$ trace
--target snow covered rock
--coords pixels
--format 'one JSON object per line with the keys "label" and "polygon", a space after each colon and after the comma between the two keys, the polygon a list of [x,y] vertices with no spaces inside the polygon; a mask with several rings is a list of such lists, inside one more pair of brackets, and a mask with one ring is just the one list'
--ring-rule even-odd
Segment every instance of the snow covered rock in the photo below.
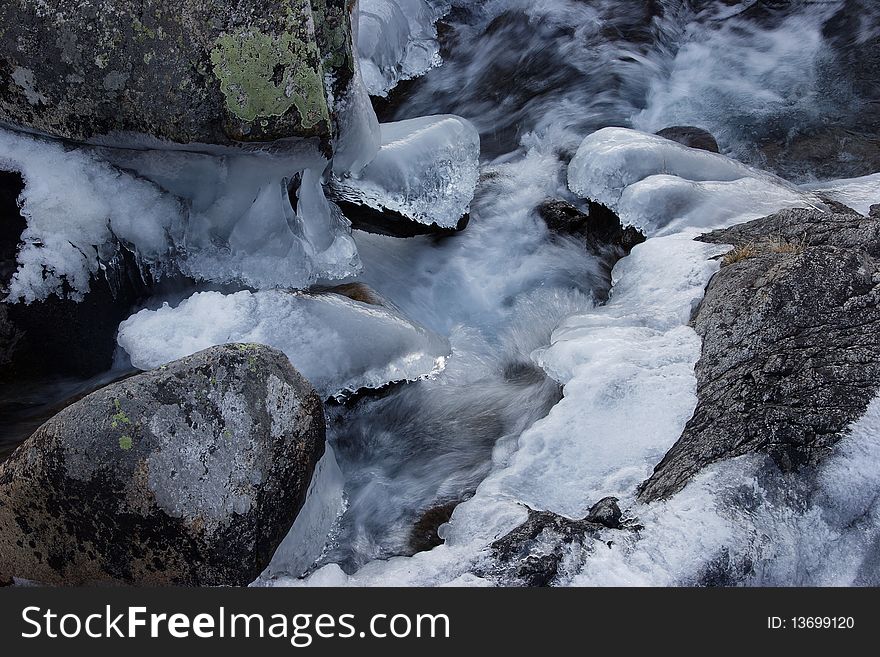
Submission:
{"label": "snow covered rock", "polygon": [[696,366],[698,405],[682,434],[640,490],[643,502],[666,497],[682,488],[696,472],[716,461],[754,452],[769,454],[781,470],[789,471],[820,462],[843,435],[851,423],[863,415],[880,388],[880,349],[875,338],[880,322],[880,221],[853,215],[794,209],[702,236],[702,241],[735,246],[709,284],[692,324],[703,340],[701,357]]}
{"label": "snow covered rock", "polygon": [[819,199],[777,177],[718,154],[685,146],[661,137],[623,128],[605,128],[585,137],[568,168],[568,186],[574,194],[602,203],[617,213],[625,224],[638,226],[650,235],[670,234],[684,227],[718,227],[734,219],[743,220],[743,209],[747,210],[750,218],[758,218],[784,207],[823,207]]}
{"label": "snow covered rock", "polygon": [[346,0],[156,0],[147,4],[138,0],[119,0],[112,4],[57,0],[48,7],[38,0],[24,0],[0,5],[0,122],[21,126],[37,132],[79,141],[127,142],[133,139],[192,146],[196,144],[240,148],[243,142],[270,142],[294,137],[317,138],[328,145],[333,133],[332,108],[328,104],[328,91],[338,98],[353,73],[350,19]]}
{"label": "snow covered rock", "polygon": [[333,293],[315,295],[277,291],[255,292],[243,291],[229,295],[212,292],[197,293],[174,308],[166,305],[156,310],[143,310],[124,321],[119,328],[118,343],[130,355],[133,366],[142,369],[150,369],[210,346],[232,341],[262,343],[283,351],[303,375],[310,380],[324,399],[366,388],[377,388],[390,382],[416,379],[441,369],[451,349],[446,339],[408,320],[392,308],[364,303]]}
{"label": "snow covered rock", "polygon": [[443,12],[437,8],[440,3],[423,0],[360,0],[357,34],[357,49],[360,60],[361,73],[370,95],[384,96],[402,80],[410,79],[421,75],[441,62],[435,24]]}
{"label": "snow covered rock", "polygon": [[331,182],[330,198],[339,205],[355,227],[396,236],[410,236],[416,234],[464,229],[478,179],[480,143],[479,135],[473,125],[465,119],[450,114],[412,119],[381,125],[382,146],[375,158],[360,173],[344,178],[336,178]]}
{"label": "snow covered rock", "polygon": [[[89,377],[110,368],[115,348],[115,328],[129,313],[129,308],[146,296],[148,285],[133,255],[125,249],[121,249],[108,260],[105,269],[97,271],[91,281],[90,289],[79,302],[52,294],[27,304],[7,302],[6,296],[15,281],[14,277],[20,266],[17,257],[21,240],[34,234],[27,232],[27,223],[17,202],[26,185],[20,173],[0,170],[0,383],[16,387],[29,380],[44,376],[61,376]],[[47,255],[45,248],[30,252],[41,259]]]}
{"label": "snow covered rock", "polygon": [[325,451],[325,430],[322,402],[307,381],[293,369],[284,354],[260,345],[236,344],[214,348],[104,388],[71,405],[39,428],[0,468],[0,581],[15,577],[51,584],[118,583],[149,585],[247,585],[264,570],[302,507],[315,466]]}
{"label": "snow covered rock", "polygon": [[528,520],[491,544],[492,556],[491,565],[478,570],[478,574],[499,579],[508,585],[512,582],[531,587],[550,585],[565,567],[565,558],[575,551],[591,551],[594,542],[601,538],[605,529],[621,529],[625,527],[621,522],[622,514],[617,504],[617,498],[605,497],[590,508],[586,517],[580,520],[573,520],[551,512],[528,509]]}

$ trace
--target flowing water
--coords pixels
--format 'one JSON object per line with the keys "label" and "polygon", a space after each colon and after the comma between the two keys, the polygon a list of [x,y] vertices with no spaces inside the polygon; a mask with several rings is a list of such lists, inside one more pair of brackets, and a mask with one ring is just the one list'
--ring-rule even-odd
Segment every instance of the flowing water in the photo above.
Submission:
{"label": "flowing water", "polygon": [[[637,305],[665,292],[668,280],[687,282],[669,316],[685,314],[711,273],[710,252],[676,236],[660,237],[622,267],[636,279],[604,305],[610,283],[608,267],[575,238],[550,234],[536,209],[544,200],[559,199],[585,206],[568,188],[567,167],[585,136],[612,125],[652,132],[673,125],[694,125],[713,132],[724,154],[799,182],[860,176],[880,171],[880,98],[877,87],[880,5],[870,0],[485,0],[431,0],[423,16],[445,15],[439,26],[441,64],[375,102],[382,122],[448,113],[470,119],[481,135],[480,177],[466,230],[451,237],[394,238],[354,232],[362,272],[355,279],[369,285],[409,319],[449,340],[452,351],[441,373],[328,406],[329,438],[341,471],[345,505],[312,577],[316,583],[345,581],[343,571],[369,583],[439,583],[462,575],[453,565],[466,545],[522,518],[521,501],[577,516],[613,486],[629,490],[674,440],[693,408],[692,375],[699,340],[679,322],[669,331],[650,315],[663,305]],[[575,583],[671,583],[687,581],[671,562],[702,563],[711,548],[736,544],[731,523],[706,521],[705,542],[690,546],[687,523],[697,513],[712,519],[714,501],[700,494],[713,487],[702,479],[668,506],[642,509],[644,523],[660,528],[627,554],[609,553],[598,572],[571,574]],[[463,512],[444,547],[400,561],[424,546],[413,540],[413,527],[423,519],[433,531],[455,504],[478,495],[481,488],[514,506]],[[18,402],[36,411],[12,409],[0,425],[18,438],[49,406],[94,384],[63,381],[50,390],[18,391]],[[148,186],[129,181],[122,216],[132,236],[147,230],[146,207],[168,221],[177,206]],[[578,371],[551,349],[551,335],[560,330],[590,337],[578,348],[595,350],[603,366]],[[614,451],[613,441],[583,449],[553,438],[588,431],[613,436],[625,418],[637,429],[629,452]],[[116,175],[71,151],[66,168],[115,189]],[[791,537],[815,521],[773,517],[750,521],[750,533],[789,531]],[[217,163],[204,157],[217,183],[205,196],[252,169],[250,160]],[[252,280],[290,284],[272,252],[246,261],[261,266]],[[349,273],[356,262],[346,233],[342,247],[325,253],[340,258],[330,269]],[[30,154],[34,168],[59,159],[52,147],[41,145]],[[247,223],[241,234],[261,248],[275,243]],[[287,204],[286,179],[267,192],[266,203]],[[199,180],[178,177],[176,165],[158,173],[189,189]],[[666,442],[637,441],[665,421]],[[151,307],[182,301],[188,290],[149,301]],[[421,26],[419,42],[433,62],[429,26]],[[649,318],[635,331],[620,327],[641,313]],[[627,407],[618,400],[636,392],[642,407]],[[637,366],[661,372],[645,385]],[[594,482],[587,477],[590,461],[605,473]],[[156,231],[156,251],[165,251],[165,228]],[[87,190],[82,191],[83,225],[89,224]],[[632,465],[618,459],[640,449]],[[870,486],[874,474],[857,472]],[[505,481],[498,473],[514,463]],[[422,580],[411,574],[423,566]],[[793,576],[778,581],[810,581]]]}
{"label": "flowing water", "polygon": [[[401,88],[383,108],[383,121],[454,112],[474,122],[482,137],[482,172],[467,231],[453,238],[400,240],[365,234],[355,236],[365,271],[360,277],[417,321],[451,338],[454,353],[445,372],[433,379],[407,385],[335,413],[330,436],[346,479],[347,508],[333,546],[320,563],[339,563],[349,572],[374,559],[410,553],[410,530],[424,511],[469,497],[494,464],[504,463],[521,433],[559,401],[561,388],[533,364],[532,351],[548,344],[551,331],[565,318],[593,307],[605,281],[600,264],[576,242],[551,237],[534,209],[547,197],[574,200],[565,183],[565,166],[583,137],[604,126],[630,126],[650,132],[671,125],[698,125],[715,133],[724,152],[753,164],[815,177],[807,162],[769,159],[768,144],[778,146],[833,122],[854,127],[869,104],[846,79],[833,76],[840,48],[855,48],[877,30],[876,12],[863,11],[861,25],[848,35],[828,26],[845,2],[711,2],[664,0],[640,3],[564,0],[454,2],[440,29],[443,65]],[[838,173],[849,173],[852,163],[842,153]]]}

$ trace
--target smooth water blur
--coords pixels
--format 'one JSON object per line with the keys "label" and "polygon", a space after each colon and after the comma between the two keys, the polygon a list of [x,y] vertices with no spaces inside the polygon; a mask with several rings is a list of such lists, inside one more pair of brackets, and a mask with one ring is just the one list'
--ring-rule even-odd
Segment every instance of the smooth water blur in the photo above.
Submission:
{"label": "smooth water blur", "polygon": [[675,124],[697,125],[713,131],[725,152],[755,165],[769,165],[765,146],[820,127],[832,117],[841,124],[857,124],[866,101],[844,77],[834,75],[840,59],[832,48],[859,47],[880,22],[867,10],[858,31],[833,23],[852,2],[782,2],[674,0],[628,3],[606,0],[490,0],[484,3],[456,0],[439,28],[444,64],[400,89],[379,109],[385,122],[441,113],[459,114],[474,123],[481,134],[482,171],[467,230],[455,237],[398,239],[366,234],[355,235],[364,270],[360,277],[417,322],[450,337],[454,349],[445,371],[433,379],[410,384],[332,412],[330,437],[346,479],[347,510],[323,563],[340,563],[348,573],[370,560],[408,553],[411,528],[426,510],[468,497],[492,468],[506,462],[522,432],[547,413],[560,397],[560,387],[535,366],[531,353],[549,343],[550,334],[565,318],[591,308],[608,279],[600,264],[577,241],[551,237],[534,209],[547,197],[574,200],[565,183],[566,165],[584,136],[612,124],[653,131]]}

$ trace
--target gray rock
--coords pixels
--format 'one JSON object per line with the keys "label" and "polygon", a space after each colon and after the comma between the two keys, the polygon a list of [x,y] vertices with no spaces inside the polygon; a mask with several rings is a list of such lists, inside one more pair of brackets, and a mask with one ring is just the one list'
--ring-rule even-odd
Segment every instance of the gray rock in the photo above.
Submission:
{"label": "gray rock", "polygon": [[322,405],[317,394],[281,353],[264,346],[238,344],[211,348],[161,368],[115,383],[76,402],[45,423],[0,466],[0,581],[13,576],[51,584],[120,583],[156,585],[245,585],[255,579],[269,562],[303,504],[315,465],[325,450],[325,429]]}
{"label": "gray rock", "polygon": [[711,133],[704,129],[692,126],[671,126],[663,129],[657,132],[657,135],[682,144],[689,147],[704,150],[715,153],[720,153],[719,147],[715,138]]}
{"label": "gray rock", "polygon": [[632,522],[622,523],[622,514],[617,504],[617,498],[606,497],[594,505],[583,520],[573,520],[551,512],[528,509],[528,519],[524,523],[493,543],[490,566],[477,574],[504,582],[533,587],[550,585],[557,576],[566,552],[574,546],[582,550],[590,551],[592,539],[600,539],[605,529],[640,529]]}
{"label": "gray rock", "polygon": [[872,218],[880,219],[880,204],[876,204],[869,207],[869,216]]}
{"label": "gray rock", "polygon": [[698,405],[681,436],[639,491],[643,502],[666,497],[681,489],[695,473],[713,462],[753,452],[768,454],[783,471],[792,471],[818,463],[854,420],[861,416],[880,388],[880,343],[876,338],[880,323],[880,220],[856,215],[797,209],[703,235],[703,241],[736,245],[709,284],[692,324],[703,340],[702,353],[696,368]]}
{"label": "gray rock", "polygon": [[[133,132],[180,144],[238,145],[242,142],[268,142],[291,137],[318,137],[327,147],[332,131],[328,92],[338,95],[352,77],[352,60],[349,15],[346,0],[99,0],[87,4],[77,0],[56,0],[49,5],[39,0],[0,3],[0,121],[57,137],[80,141],[123,142]],[[335,79],[335,89],[324,88],[326,79]]]}

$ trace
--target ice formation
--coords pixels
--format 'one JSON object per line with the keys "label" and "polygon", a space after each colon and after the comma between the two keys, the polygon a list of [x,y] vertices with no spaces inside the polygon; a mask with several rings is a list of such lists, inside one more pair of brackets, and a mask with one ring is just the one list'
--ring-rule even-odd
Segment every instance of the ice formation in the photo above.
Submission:
{"label": "ice formation", "polygon": [[569,166],[568,187],[577,195],[603,203],[616,212],[624,223],[635,225],[653,235],[671,234],[685,227],[714,228],[730,222],[758,218],[784,207],[823,207],[818,198],[769,173],[753,168],[722,155],[687,147],[658,136],[623,128],[603,128],[583,140]]}
{"label": "ice formation", "polygon": [[[338,279],[357,273],[360,266],[347,219],[323,196],[322,173],[327,163],[319,154],[306,150],[292,156],[254,155],[211,155],[174,151],[103,149],[99,150],[67,149],[58,143],[0,129],[0,167],[22,172],[26,184],[20,200],[27,225],[9,293],[10,299],[29,302],[66,289],[77,300],[89,289],[89,281],[115,255],[121,244],[136,253],[140,261],[156,275],[175,270],[196,279],[222,283],[242,283],[257,288],[304,287],[320,279]],[[299,180],[294,211],[287,186],[294,176]]]}
{"label": "ice formation", "polygon": [[0,129],[0,169],[20,171],[26,184],[19,200],[27,225],[22,235],[23,245],[18,254],[19,267],[9,285],[9,299],[29,302],[44,298],[53,292],[60,292],[65,280],[71,297],[79,299],[89,288],[89,281],[116,253],[120,242],[136,246],[138,254],[145,263],[161,266],[169,250],[168,233],[182,221],[185,210],[178,200],[149,183],[96,160],[81,151],[67,149],[60,144]]}
{"label": "ice formation", "polygon": [[[308,585],[443,584],[484,585],[489,582],[472,574],[488,544],[526,519],[523,505],[581,518],[593,502],[607,495],[617,495],[647,528],[636,535],[615,535],[612,547],[598,540],[589,554],[571,555],[560,570],[561,583],[626,584],[665,584],[693,582],[714,558],[722,558],[725,548],[761,551],[748,542],[757,534],[755,519],[721,503],[718,495],[737,494],[739,487],[756,487],[757,457],[722,463],[699,475],[685,490],[668,501],[645,506],[635,500],[635,488],[679,436],[696,403],[693,368],[700,354],[700,340],[687,323],[726,247],[693,241],[704,230],[743,221],[781,208],[813,203],[812,197],[766,176],[768,196],[752,196],[747,185],[740,188],[736,216],[711,214],[708,218],[692,210],[714,194],[723,201],[726,188],[717,183],[749,183],[761,174],[721,156],[704,159],[702,153],[631,131],[618,132],[617,148],[607,131],[586,138],[581,158],[590,153],[588,194],[618,208],[633,187],[663,191],[662,185],[644,187],[652,178],[685,180],[706,185],[678,204],[658,203],[648,228],[659,235],[636,247],[614,270],[615,288],[609,304],[573,314],[557,326],[547,346],[532,351],[532,360],[564,385],[564,399],[519,436],[515,444],[501,442],[496,448],[492,470],[479,486],[474,497],[458,506],[442,533],[446,543],[426,553],[369,563],[349,576],[333,565],[318,570],[304,583]],[[796,520],[792,517],[757,522],[760,532],[776,531],[779,542],[797,551]],[[788,562],[782,556],[768,565],[767,581],[771,581]],[[631,177],[624,174],[627,157],[637,169]],[[572,173],[573,188],[587,177]],[[781,513],[768,503],[760,513]],[[645,149],[640,161],[633,143]]]}
{"label": "ice formation", "polygon": [[408,320],[392,308],[367,304],[332,293],[314,295],[281,291],[241,292],[228,295],[214,292],[196,293],[173,308],[167,304],[156,310],[142,310],[123,322],[119,327],[118,341],[136,368],[147,370],[215,345],[233,342],[266,344],[284,352],[300,373],[308,379],[324,398],[367,388],[376,388],[391,382],[417,379],[442,369],[450,350],[446,339]]}
{"label": "ice formation", "polygon": [[360,0],[357,35],[357,48],[360,60],[361,73],[370,95],[384,96],[402,80],[410,79],[420,75],[441,63],[435,23],[445,12],[445,3],[422,0]]}
{"label": "ice formation", "polygon": [[332,447],[327,444],[325,454],[316,465],[304,504],[287,535],[278,547],[270,563],[260,579],[269,579],[279,574],[302,574],[319,558],[337,519],[345,507],[343,492],[343,476],[336,461]]}
{"label": "ice formation", "polygon": [[850,179],[835,180],[822,183],[812,183],[801,186],[812,192],[817,192],[831,199],[844,204],[862,214],[868,216],[871,206],[880,203],[880,172],[871,175]]}
{"label": "ice formation", "polygon": [[470,122],[454,115],[441,115],[381,124],[382,145],[377,155],[358,175],[332,181],[334,192],[339,199],[380,210],[389,210],[424,224],[435,224],[442,228],[455,228],[462,216],[468,212],[479,175],[480,136]]}

